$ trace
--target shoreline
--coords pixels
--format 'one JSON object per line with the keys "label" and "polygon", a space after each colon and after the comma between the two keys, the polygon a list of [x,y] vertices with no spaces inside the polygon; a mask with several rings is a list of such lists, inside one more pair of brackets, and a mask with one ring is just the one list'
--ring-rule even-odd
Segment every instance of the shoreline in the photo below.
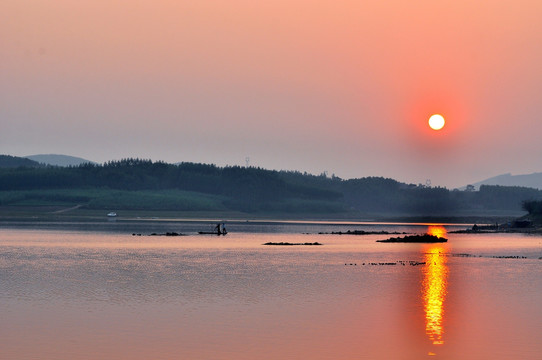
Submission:
{"label": "shoreline", "polygon": [[366,214],[353,212],[345,213],[281,213],[271,212],[249,213],[234,211],[184,211],[144,209],[138,210],[102,209],[87,209],[81,205],[65,205],[51,206],[0,206],[0,223],[15,221],[39,221],[50,222],[61,221],[65,222],[90,221],[102,222],[110,211],[118,213],[117,220],[128,221],[221,221],[225,220],[232,221],[263,222],[292,222],[309,223],[313,222],[330,223],[340,223],[356,225],[363,223],[393,223],[455,225],[473,226],[474,224],[487,225],[512,221],[518,218],[517,214],[505,213],[481,213],[471,214],[439,215],[381,214],[383,213]]}

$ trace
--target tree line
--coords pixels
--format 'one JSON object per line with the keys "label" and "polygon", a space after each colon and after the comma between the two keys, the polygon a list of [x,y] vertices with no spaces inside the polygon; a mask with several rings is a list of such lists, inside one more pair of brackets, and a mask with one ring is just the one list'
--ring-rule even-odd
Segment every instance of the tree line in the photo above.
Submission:
{"label": "tree line", "polygon": [[478,191],[462,191],[402,183],[390,178],[372,177],[344,180],[334,176],[318,175],[289,171],[276,171],[253,167],[228,166],[222,167],[206,164],[185,162],[176,164],[133,158],[99,164],[88,163],[70,167],[54,167],[50,166],[34,167],[23,166],[0,169],[0,191],[30,191],[60,189],[108,189],[128,191],[150,191],[179,190],[222,197],[224,208],[249,212],[268,211],[318,211],[337,212],[354,211],[363,213],[444,214],[452,214],[457,211],[520,210],[525,201],[542,201],[542,191],[530,188],[482,185]]}

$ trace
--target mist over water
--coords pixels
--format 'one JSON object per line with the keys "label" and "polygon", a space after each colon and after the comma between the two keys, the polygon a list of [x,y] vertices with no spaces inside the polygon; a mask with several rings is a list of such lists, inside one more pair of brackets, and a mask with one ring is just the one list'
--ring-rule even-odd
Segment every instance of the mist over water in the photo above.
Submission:
{"label": "mist over water", "polygon": [[[227,236],[195,235],[178,237],[136,236],[126,232],[6,228],[0,229],[0,296],[3,323],[0,328],[2,357],[12,359],[150,359],[302,359],[418,359],[430,356],[443,359],[508,359],[512,358],[537,359],[542,350],[538,335],[541,331],[542,314],[539,310],[542,242],[540,237],[514,234],[447,234],[449,241],[444,244],[384,244],[375,242],[387,235],[362,236],[319,234],[348,228],[353,229],[422,232],[441,232],[454,226],[430,228],[426,225],[382,224],[333,225],[321,224],[272,224],[242,225],[237,232],[233,224]],[[267,242],[320,242],[323,246],[263,246]]]}

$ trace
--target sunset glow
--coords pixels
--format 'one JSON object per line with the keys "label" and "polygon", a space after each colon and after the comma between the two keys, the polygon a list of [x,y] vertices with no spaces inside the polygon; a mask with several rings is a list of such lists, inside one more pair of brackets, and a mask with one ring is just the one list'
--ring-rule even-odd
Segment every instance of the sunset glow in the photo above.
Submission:
{"label": "sunset glow", "polygon": [[[407,4],[399,0],[358,2],[311,1],[166,1],[128,3],[120,0],[76,1],[49,1],[0,1],[0,53],[2,68],[0,119],[0,153],[21,156],[37,154],[67,154],[98,162],[137,157],[174,163],[183,161],[242,166],[248,156],[252,165],[275,170],[296,170],[319,174],[324,170],[346,179],[377,175],[414,183],[423,182],[430,173],[434,185],[460,187],[501,173],[539,171],[542,166],[538,137],[542,122],[536,122],[542,72],[542,49],[540,45],[542,2],[525,1],[503,2],[498,6],[488,2],[437,2],[426,0]],[[439,132],[428,126],[429,116],[438,113],[444,116],[446,123]],[[447,171],[437,171],[445,156],[455,160],[444,163]],[[364,157],[364,166],[359,166],[359,155]],[[480,134],[486,129],[493,130],[481,138]]]}
{"label": "sunset glow", "polygon": [[427,233],[438,237],[446,237],[447,231],[445,227],[441,225],[429,225],[428,228]]}

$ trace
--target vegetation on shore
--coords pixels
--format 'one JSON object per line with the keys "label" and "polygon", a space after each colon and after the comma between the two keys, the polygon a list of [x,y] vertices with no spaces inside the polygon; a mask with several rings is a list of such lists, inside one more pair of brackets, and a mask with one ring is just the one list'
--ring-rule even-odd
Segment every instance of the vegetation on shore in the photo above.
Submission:
{"label": "vegetation on shore", "polygon": [[375,231],[355,230],[348,230],[345,232],[341,231],[328,233],[323,232],[319,232],[319,234],[323,234],[342,235],[381,235],[400,234],[406,234],[403,232],[404,233],[397,232],[379,231]]}
{"label": "vegetation on shore", "polygon": [[529,215],[529,216],[536,217],[542,217],[542,200],[525,200],[527,201],[523,201],[522,206],[523,210],[527,211]]}
{"label": "vegetation on shore", "polygon": [[435,236],[437,235],[426,234],[421,235],[410,235],[402,237],[394,237],[384,240],[377,240],[377,242],[388,243],[440,243],[447,242],[446,238]]}
{"label": "vegetation on shore", "polygon": [[477,191],[467,191],[449,190],[445,188],[402,183],[392,179],[374,177],[346,180],[324,174],[318,175],[287,171],[275,171],[252,167],[223,166],[190,163],[171,164],[138,159],[125,159],[99,165],[90,163],[72,167],[32,166],[5,167],[0,169],[0,210],[44,207],[61,208],[77,207],[78,212],[89,212],[97,210],[134,211],[171,211],[248,214],[256,216],[323,217],[350,218],[368,217],[435,216],[446,217],[461,214],[483,214],[489,212],[500,214],[520,214],[524,200],[542,201],[542,191],[529,188],[484,185]]}

